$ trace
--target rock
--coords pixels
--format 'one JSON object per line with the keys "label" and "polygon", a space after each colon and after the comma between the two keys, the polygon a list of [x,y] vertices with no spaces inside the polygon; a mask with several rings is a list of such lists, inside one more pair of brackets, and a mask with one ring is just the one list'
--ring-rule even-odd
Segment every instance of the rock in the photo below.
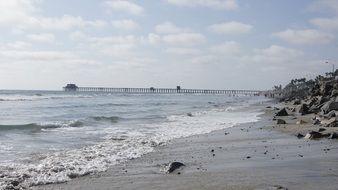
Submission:
{"label": "rock", "polygon": [[330,119],[334,117],[336,117],[335,110],[334,112],[333,110],[329,112],[326,116],[329,120]]}
{"label": "rock", "polygon": [[306,124],[308,122],[301,120],[300,120],[295,123],[298,125]]}
{"label": "rock", "polygon": [[167,169],[167,173],[171,173],[180,168],[186,165],[182,164],[184,163],[178,162],[173,162],[169,164]]}
{"label": "rock", "polygon": [[277,115],[275,116],[288,116],[288,114],[285,108],[284,108],[275,114]]}
{"label": "rock", "polygon": [[304,135],[303,135],[299,133],[295,136],[300,139],[300,138],[304,138]]}
{"label": "rock", "polygon": [[331,97],[337,97],[338,95],[338,90],[334,89],[336,90],[332,90],[331,95]]}
{"label": "rock", "polygon": [[267,189],[276,190],[288,190],[288,188],[278,185],[275,185],[270,188]]}
{"label": "rock", "polygon": [[305,115],[310,113],[309,110],[309,108],[307,104],[302,104],[300,107],[298,112],[302,115]]}
{"label": "rock", "polygon": [[72,179],[80,176],[79,175],[79,174],[74,173],[71,173],[67,174],[68,177]]}
{"label": "rock", "polygon": [[313,122],[314,125],[318,125],[322,122],[318,119],[317,119]]}
{"label": "rock", "polygon": [[192,113],[187,113],[187,116],[192,117],[193,117]]}
{"label": "rock", "polygon": [[326,127],[338,127],[338,120],[335,120],[325,126]]}
{"label": "rock", "polygon": [[318,132],[322,132],[326,130],[325,128],[320,128],[319,127]]}
{"label": "rock", "polygon": [[285,120],[279,119],[277,119],[277,124],[287,124]]}
{"label": "rock", "polygon": [[301,100],[298,99],[294,100],[293,106],[294,105],[300,105],[301,104]]}
{"label": "rock", "polygon": [[275,107],[274,106],[274,110],[278,110],[276,111],[281,110],[279,108]]}
{"label": "rock", "polygon": [[273,107],[270,106],[265,107],[269,109]]}
{"label": "rock", "polygon": [[331,134],[323,134],[319,132],[314,131],[310,131],[312,132],[307,133],[304,138],[307,139],[319,139],[325,137],[327,137]]}
{"label": "rock", "polygon": [[333,110],[338,110],[338,102],[334,101],[335,100],[331,100],[327,102],[321,107],[321,109],[324,113],[325,114],[326,114]]}
{"label": "rock", "polygon": [[16,187],[17,186],[21,183],[20,182],[16,180],[12,181],[11,182],[12,186]]}
{"label": "rock", "polygon": [[338,139],[338,134],[334,132],[333,133],[332,132],[328,138],[331,139]]}
{"label": "rock", "polygon": [[292,112],[296,112],[296,108],[292,108],[291,111]]}
{"label": "rock", "polygon": [[326,95],[331,95],[333,89],[333,85],[332,82],[334,81],[327,81],[329,82],[325,82],[323,85],[322,90],[322,94],[328,96]]}

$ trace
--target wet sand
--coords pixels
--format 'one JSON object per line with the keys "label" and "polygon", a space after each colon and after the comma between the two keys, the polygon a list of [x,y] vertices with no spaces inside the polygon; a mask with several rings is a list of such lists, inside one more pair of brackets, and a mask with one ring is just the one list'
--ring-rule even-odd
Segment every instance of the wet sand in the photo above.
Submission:
{"label": "wet sand", "polygon": [[[34,187],[34,189],[139,189],[143,190],[154,189],[231,189],[322,189],[338,190],[338,140],[312,140],[298,139],[294,135],[299,129],[292,124],[282,125],[277,125],[272,120],[274,112],[272,109],[266,109],[259,122],[245,124],[207,134],[194,136],[173,141],[169,145],[158,147],[156,151],[141,157],[113,167],[106,172],[78,178],[66,183]],[[186,165],[183,169],[172,174],[167,174],[161,170],[163,165],[173,161],[179,161]],[[305,132],[308,128],[303,125],[301,130]],[[290,121],[295,119],[289,117]]]}

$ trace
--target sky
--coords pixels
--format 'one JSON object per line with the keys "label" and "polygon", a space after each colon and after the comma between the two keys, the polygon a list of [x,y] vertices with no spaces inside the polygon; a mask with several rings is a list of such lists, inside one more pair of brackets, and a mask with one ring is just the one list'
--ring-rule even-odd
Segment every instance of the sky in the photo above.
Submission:
{"label": "sky", "polygon": [[293,78],[305,77],[311,78],[332,70],[332,64],[338,65],[338,0],[332,0],[173,0],[0,0],[0,89],[24,89],[59,90],[68,83],[75,83],[79,86],[130,87],[155,87],[175,88],[179,85],[184,88],[231,89],[266,90],[280,84],[285,85]]}

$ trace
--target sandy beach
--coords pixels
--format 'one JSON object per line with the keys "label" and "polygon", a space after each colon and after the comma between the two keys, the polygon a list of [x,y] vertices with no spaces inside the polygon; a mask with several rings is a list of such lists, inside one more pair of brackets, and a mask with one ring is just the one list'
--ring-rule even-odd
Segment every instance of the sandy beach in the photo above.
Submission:
{"label": "sandy beach", "polygon": [[[286,119],[289,124],[283,125],[277,125],[272,119],[276,111],[272,108],[267,109],[265,104],[258,106],[264,111],[259,122],[245,124],[207,134],[174,140],[168,145],[158,147],[156,151],[113,167],[105,172],[78,178],[66,183],[33,187],[33,189],[118,189],[232,189],[329,189],[338,190],[338,141],[326,139],[314,140],[298,139],[294,134],[311,130],[311,125],[295,126],[296,120],[293,116]],[[163,171],[164,165],[177,160],[187,165],[173,173],[168,174]],[[303,116],[308,118],[312,116]]]}

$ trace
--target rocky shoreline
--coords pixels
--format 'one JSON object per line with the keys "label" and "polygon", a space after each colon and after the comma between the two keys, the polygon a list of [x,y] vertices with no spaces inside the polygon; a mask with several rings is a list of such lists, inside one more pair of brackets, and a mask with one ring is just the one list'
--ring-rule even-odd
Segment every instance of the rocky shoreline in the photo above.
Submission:
{"label": "rocky shoreline", "polygon": [[[338,139],[338,80],[337,78],[338,70],[334,73],[327,73],[328,77],[317,76],[315,80],[306,80],[305,78],[301,79],[292,80],[284,89],[280,89],[282,95],[280,101],[279,107],[269,108],[276,111],[274,119],[279,127],[284,128],[284,131],[298,131],[297,136],[298,138],[313,139],[319,139],[323,138],[334,139]],[[287,124],[291,124],[290,125],[282,127]]]}

